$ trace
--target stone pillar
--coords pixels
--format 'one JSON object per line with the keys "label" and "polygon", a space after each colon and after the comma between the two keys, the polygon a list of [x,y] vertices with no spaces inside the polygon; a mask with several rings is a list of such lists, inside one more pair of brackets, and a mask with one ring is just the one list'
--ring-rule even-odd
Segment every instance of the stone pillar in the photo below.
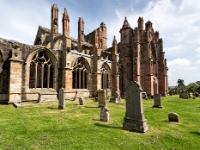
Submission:
{"label": "stone pillar", "polygon": [[13,45],[12,52],[12,58],[10,60],[10,71],[9,88],[9,103],[21,102],[21,97],[22,81],[22,62],[23,62],[21,58],[21,53],[20,49],[18,45],[13,44],[12,47]]}
{"label": "stone pillar", "polygon": [[[64,79],[65,77],[64,81],[64,85],[63,85],[66,91],[71,91],[72,89],[72,69],[71,68],[67,68],[67,67],[63,69],[64,75]],[[75,88],[77,88],[76,84],[77,85],[76,83],[78,81],[76,80],[77,72],[75,69],[75,81],[76,79],[75,84]]]}
{"label": "stone pillar", "polygon": [[93,84],[94,95],[95,97],[98,96],[98,90],[101,89],[102,89],[101,84],[102,80],[101,79],[101,73],[94,73],[93,76],[93,83],[97,83],[95,84]]}

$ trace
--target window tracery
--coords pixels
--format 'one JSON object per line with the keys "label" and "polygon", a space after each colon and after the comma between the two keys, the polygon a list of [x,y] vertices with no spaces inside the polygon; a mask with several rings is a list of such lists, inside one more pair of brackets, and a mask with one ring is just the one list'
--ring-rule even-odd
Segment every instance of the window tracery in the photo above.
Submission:
{"label": "window tracery", "polygon": [[30,73],[29,84],[29,88],[53,88],[53,78],[54,68],[53,63],[52,63],[50,58],[48,57],[44,51],[39,51],[41,52],[37,52],[32,59],[30,65]]}
{"label": "window tracery", "polygon": [[72,74],[73,78],[72,82],[73,80],[72,85],[73,89],[86,89],[87,87],[87,75],[88,73],[86,67],[84,63],[81,59],[80,57],[75,64],[74,63]]}
{"label": "window tracery", "polygon": [[102,89],[106,89],[109,88],[109,75],[108,71],[105,66],[106,65],[103,65],[100,70],[101,72],[101,87]]}

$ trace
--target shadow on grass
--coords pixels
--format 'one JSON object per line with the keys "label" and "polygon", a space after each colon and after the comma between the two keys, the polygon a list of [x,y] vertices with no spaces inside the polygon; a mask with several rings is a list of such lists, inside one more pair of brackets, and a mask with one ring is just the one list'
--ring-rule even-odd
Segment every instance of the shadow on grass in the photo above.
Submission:
{"label": "shadow on grass", "polygon": [[[103,124],[97,123],[93,124],[99,127],[108,128],[118,129],[125,130],[121,127],[115,127]],[[98,121],[100,121],[99,119]]]}
{"label": "shadow on grass", "polygon": [[93,106],[85,106],[85,108],[99,108],[101,107]]}
{"label": "shadow on grass", "polygon": [[46,107],[49,109],[56,110],[63,110],[61,109],[56,108],[58,107],[53,107],[49,106],[50,107]]}
{"label": "shadow on grass", "polygon": [[191,131],[190,133],[200,136],[200,132],[195,131]]}

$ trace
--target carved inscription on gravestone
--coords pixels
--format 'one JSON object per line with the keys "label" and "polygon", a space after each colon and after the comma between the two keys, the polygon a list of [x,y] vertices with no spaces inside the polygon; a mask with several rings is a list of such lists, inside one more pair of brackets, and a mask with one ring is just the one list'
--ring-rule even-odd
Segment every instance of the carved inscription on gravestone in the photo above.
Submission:
{"label": "carved inscription on gravestone", "polygon": [[148,129],[148,127],[146,123],[146,120],[143,113],[142,98],[141,90],[142,92],[142,90],[140,86],[137,82],[131,82],[127,85],[126,90],[126,111],[124,119],[123,128],[127,130],[134,131],[143,132],[143,133],[147,131]]}

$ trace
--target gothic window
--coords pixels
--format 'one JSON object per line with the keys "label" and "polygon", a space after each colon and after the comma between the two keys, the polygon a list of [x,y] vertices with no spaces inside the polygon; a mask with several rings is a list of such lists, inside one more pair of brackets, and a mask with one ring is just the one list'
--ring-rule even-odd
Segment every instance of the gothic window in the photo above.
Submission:
{"label": "gothic window", "polygon": [[81,61],[80,57],[73,67],[72,76],[73,80],[72,81],[72,88],[75,89],[86,89],[87,87],[87,73],[88,73],[86,68],[82,60]]}
{"label": "gothic window", "polygon": [[30,65],[30,73],[29,84],[29,88],[53,88],[53,77],[54,67],[50,59],[45,53],[46,52],[42,51],[37,53],[36,53],[32,59]]}
{"label": "gothic window", "polygon": [[102,89],[106,89],[109,88],[109,75],[108,71],[105,66],[104,64],[101,68],[101,87]]}

